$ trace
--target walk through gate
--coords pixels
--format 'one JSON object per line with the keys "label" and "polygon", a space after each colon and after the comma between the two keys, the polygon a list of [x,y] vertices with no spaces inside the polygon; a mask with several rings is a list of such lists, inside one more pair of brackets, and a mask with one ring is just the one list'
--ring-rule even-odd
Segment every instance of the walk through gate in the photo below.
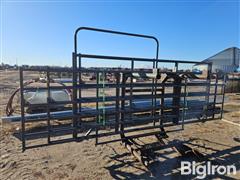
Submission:
{"label": "walk through gate", "polygon": [[[167,138],[166,132],[172,132],[165,129],[171,126],[180,128],[176,128],[181,131],[186,123],[203,122],[209,120],[222,118],[225,86],[226,77],[219,74],[215,74],[211,72],[211,64],[206,62],[207,70],[205,79],[199,79],[194,73],[179,70],[179,64],[198,64],[194,61],[166,60],[158,58],[159,43],[156,37],[115,31],[83,27],[76,30],[74,38],[74,51],[72,55],[72,69],[64,68],[20,68],[20,75],[21,113],[22,135],[22,149],[30,148],[76,140],[77,141],[94,138],[96,139],[96,144],[101,144],[119,141],[125,142],[128,148],[129,141],[133,142],[137,138],[155,135],[159,138]],[[83,54],[79,53],[77,47],[78,43],[77,38],[78,33],[85,30],[128,36],[153,40],[156,44],[156,56],[152,59],[146,58],[107,56],[99,55]],[[99,68],[91,69],[82,67],[82,59],[107,60],[111,61],[118,60],[130,62],[131,64],[130,68]],[[24,71],[40,71],[46,73],[46,87],[30,87],[24,86]],[[27,104],[24,100],[24,92],[36,89],[45,89],[47,93],[47,104]],[[72,74],[72,85],[60,86],[51,86],[51,72],[67,72]],[[56,89],[72,89],[72,101],[51,101],[51,90]],[[46,106],[46,112],[35,115],[25,114],[25,108],[31,106],[41,106]],[[26,130],[25,125],[30,122],[33,123],[46,122],[45,128],[33,132]],[[34,137],[47,137],[47,143],[34,145],[26,145],[26,140],[34,139]],[[59,104],[64,104],[72,107],[70,111],[55,112],[51,112],[51,107]],[[135,67],[135,62],[152,62],[152,68],[144,68],[140,69]],[[174,69],[172,71],[160,69],[159,63],[174,63]],[[97,77],[90,82],[84,82],[82,76],[87,73]],[[64,133],[73,135],[60,140],[53,140],[54,137]],[[54,120],[59,120],[67,122],[65,127],[54,124]],[[109,75],[113,80],[107,80]],[[100,141],[101,137],[105,141]],[[117,136],[117,138],[111,138]]]}

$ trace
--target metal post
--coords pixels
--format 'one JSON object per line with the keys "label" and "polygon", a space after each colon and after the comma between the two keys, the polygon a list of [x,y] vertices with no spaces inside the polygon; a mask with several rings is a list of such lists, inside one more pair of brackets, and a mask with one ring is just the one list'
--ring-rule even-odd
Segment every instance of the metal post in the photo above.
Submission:
{"label": "metal post", "polygon": [[[96,85],[97,83],[96,92],[96,96],[98,100],[99,98],[99,72],[96,72]],[[99,123],[99,102],[97,99],[96,104],[97,115],[96,118],[96,122]],[[95,143],[97,146],[98,142],[98,127],[96,127],[96,136]]]}
{"label": "metal post", "polygon": [[73,87],[73,96],[72,103],[73,115],[72,119],[73,129],[73,138],[77,139],[77,116],[78,112],[77,97],[77,90],[78,92],[77,85],[77,66],[76,55],[74,52],[72,55],[72,63],[73,67],[72,65],[73,73],[72,71],[73,75],[72,81]]}
{"label": "metal post", "polygon": [[48,133],[47,142],[50,143],[51,130],[50,119],[51,118],[50,115],[50,106],[49,108],[51,101],[50,86],[50,77],[49,66],[47,69],[47,125]]}
{"label": "metal post", "polygon": [[132,111],[133,107],[132,108],[132,103],[133,89],[133,78],[132,74],[134,67],[134,60],[131,60],[131,77],[130,82],[131,80],[130,89],[130,97],[131,95],[130,104],[130,111],[131,109],[130,115],[131,120],[132,118],[132,113],[133,115]]}
{"label": "metal post", "polygon": [[205,97],[205,101],[206,103],[204,109],[205,116],[204,120],[207,120],[208,119],[207,114],[208,114],[209,100],[210,96],[211,84],[212,68],[212,64],[210,64],[212,63],[208,64],[207,79],[206,77],[207,81],[206,91],[207,93]]}
{"label": "metal post", "polygon": [[125,138],[124,131],[124,127],[125,111],[125,89],[126,81],[127,79],[125,74],[122,74],[122,86],[123,84],[121,95],[122,100],[121,101],[121,119],[120,128],[121,138]]}
{"label": "metal post", "polygon": [[187,92],[187,78],[185,78],[184,85],[184,100],[182,112],[182,128],[184,131],[184,126],[185,114],[187,106],[187,100],[186,102]]}
{"label": "metal post", "polygon": [[103,91],[101,92],[103,93],[102,96],[102,100],[103,104],[102,102],[103,107],[102,105],[103,120],[103,125],[107,124],[106,123],[106,110],[104,109],[106,109],[105,105],[106,107],[105,98],[106,100],[105,95],[105,82],[106,74],[104,71],[102,74],[103,81],[102,86]]}
{"label": "metal post", "polygon": [[220,119],[222,119],[223,115],[224,104],[225,98],[225,91],[227,78],[227,74],[225,74],[223,80],[223,84],[222,89],[223,87],[222,99],[221,110],[221,114]]}
{"label": "metal post", "polygon": [[[152,116],[154,117],[156,113],[156,80],[154,77],[152,80],[152,87],[151,91],[152,99],[151,97],[152,101]],[[156,61],[153,61],[153,70],[156,66]],[[153,120],[153,124],[155,125],[155,120]]]}
{"label": "metal post", "polygon": [[173,110],[173,115],[177,117],[173,117],[173,123],[178,124],[179,120],[180,113],[180,109],[181,95],[181,84],[182,80],[179,76],[175,76],[174,78],[173,85],[174,83],[173,89],[173,93],[174,95],[172,103],[173,107],[172,112]]}
{"label": "metal post", "polygon": [[120,74],[118,73],[115,74],[116,78],[116,86],[117,84],[116,91],[116,107],[115,112],[116,110],[115,117],[116,120],[115,121],[115,132],[117,133],[119,130],[119,114],[120,116],[119,107],[119,103],[120,91],[119,87],[120,83]]}
{"label": "metal post", "polygon": [[106,75],[104,71],[99,75],[100,80],[99,78],[99,82],[100,81],[102,86],[100,90],[100,93],[99,93],[102,98],[101,107],[101,111],[100,120],[104,126],[106,122],[105,111],[105,77]]}
{"label": "metal post", "polygon": [[21,103],[21,130],[22,146],[22,151],[25,151],[26,147],[25,132],[25,107],[24,109],[25,105],[24,96],[23,89],[24,91],[23,78],[23,69],[24,68],[20,67],[20,87]]}
{"label": "metal post", "polygon": [[[164,115],[164,111],[165,105],[163,104],[165,104],[164,100],[165,92],[165,83],[162,83],[162,92],[161,96],[162,94],[161,99],[161,112],[160,125],[163,125]],[[161,130],[164,130],[162,127]]]}
{"label": "metal post", "polygon": [[212,118],[214,119],[215,118],[215,114],[216,104],[217,95],[218,81],[218,74],[216,73],[215,85],[214,94],[214,100],[213,107],[214,105],[213,110]]}
{"label": "metal post", "polygon": [[[157,97],[156,99],[157,95],[157,89],[158,77],[157,79],[158,73],[158,68],[157,70],[158,66],[158,62],[156,60],[155,64],[156,72],[157,72],[156,76],[154,80],[154,116],[156,115],[156,111],[157,101]],[[155,118],[153,121],[153,125],[155,126],[155,120],[156,122]]]}
{"label": "metal post", "polygon": [[174,72],[178,72],[178,62],[175,62],[175,67]]}
{"label": "metal post", "polygon": [[[78,81],[79,88],[78,89],[78,99],[79,99],[81,100],[82,94],[81,95],[82,90],[81,90],[82,88],[81,83],[82,85],[81,70],[82,67],[81,62],[81,56],[78,56],[79,60],[78,58],[78,64],[79,62],[78,67],[79,67],[78,70],[78,74],[79,78],[78,76],[79,80],[78,79],[79,83]],[[78,113],[81,113],[82,109],[82,101],[81,101],[78,103]],[[81,116],[79,117],[78,118],[77,126],[80,125],[81,125]]]}

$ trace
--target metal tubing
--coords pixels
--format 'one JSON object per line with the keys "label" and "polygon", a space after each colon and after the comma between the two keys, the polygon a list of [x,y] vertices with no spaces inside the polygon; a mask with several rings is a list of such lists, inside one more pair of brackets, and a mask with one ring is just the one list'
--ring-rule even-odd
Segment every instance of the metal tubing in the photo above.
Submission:
{"label": "metal tubing", "polygon": [[[77,57],[79,58],[78,61],[78,70],[79,68],[78,76],[79,80],[78,81],[79,84],[77,85],[81,85],[82,81],[81,74],[82,73],[81,70],[82,69],[81,64],[81,56]],[[81,87],[83,86],[79,86],[78,89],[78,99],[81,99],[82,97],[82,89]],[[81,100],[78,104],[78,110],[80,114],[82,110],[82,105]],[[77,126],[81,125],[81,117],[78,118]]]}
{"label": "metal tubing", "polygon": [[[211,65],[211,63],[205,62],[205,63],[197,61],[182,60],[170,59],[157,59],[141,58],[131,57],[113,56],[94,55],[84,54],[76,54],[76,56],[80,56],[83,58],[102,59],[121,60],[125,60],[132,61],[130,60],[139,61],[143,61],[147,62],[147,61],[151,62],[152,61],[156,61],[156,63],[164,62],[167,63],[173,63],[177,62],[183,64],[200,64]],[[40,67],[22,67],[22,70],[25,71],[47,71],[47,66],[44,66]],[[56,67],[51,67],[50,70],[52,72],[71,72],[73,71],[72,68]],[[103,71],[101,70],[97,70],[97,68],[93,70],[83,69],[82,68],[82,72],[88,72],[99,71]],[[110,70],[109,69],[106,71],[111,72],[119,72],[119,71],[119,70]],[[136,72],[142,72],[143,70],[133,70]],[[120,70],[121,72],[125,72],[125,70]],[[149,72],[149,70],[145,70],[145,71]]]}
{"label": "metal tubing", "polygon": [[[158,75],[158,71],[157,73],[157,74],[155,78],[153,79],[154,81],[154,97],[155,95],[154,100],[154,111],[153,109],[154,117],[156,115],[156,111],[157,101],[157,86],[158,76],[157,78]],[[157,70],[158,66],[158,64],[156,61],[153,65],[157,72],[158,70],[158,68]],[[155,127],[155,121],[154,119],[153,124]]]}
{"label": "metal tubing", "polygon": [[[96,129],[96,136],[95,143],[97,146],[98,142],[98,126]],[[99,72],[96,72],[96,84],[99,85]],[[99,98],[99,88],[97,85],[96,92],[96,97]],[[96,109],[98,113],[99,111],[99,103],[97,100],[96,105]],[[96,115],[96,122],[99,123],[99,115]]]}
{"label": "metal tubing", "polygon": [[209,100],[211,93],[210,95],[211,87],[211,82],[212,68],[212,64],[209,64],[208,67],[207,75],[207,79],[206,80],[208,81],[208,85],[206,87],[206,91],[207,93],[205,97],[205,101],[207,102],[205,107],[204,109],[205,115],[205,120],[204,118],[205,122],[208,118],[207,115],[209,104]]}
{"label": "metal tubing", "polygon": [[91,59],[96,59],[113,60],[118,60],[129,61],[133,60],[136,61],[153,62],[162,63],[160,62],[169,63],[177,63],[175,62],[182,64],[205,64],[207,65],[211,63],[204,63],[197,61],[192,61],[186,60],[188,61],[182,60],[165,59],[158,59],[142,58],[134,57],[118,56],[112,56],[100,55],[86,54],[79,54],[79,56],[81,55],[81,57]]}
{"label": "metal tubing", "polygon": [[[112,96],[107,96],[105,97],[105,101],[116,101],[116,99],[125,100],[135,99],[136,100],[143,100],[150,99],[155,97],[154,95],[134,95],[132,96],[127,96],[116,98],[118,97]],[[77,99],[77,102],[88,103],[93,102],[97,102],[97,101],[101,102],[102,100],[101,98],[89,97],[84,97],[80,99]],[[164,96],[160,94],[157,94],[156,97],[158,98],[164,97],[165,98],[176,98],[184,97],[184,93],[178,94],[170,93],[166,93]],[[201,96],[214,95],[214,93],[211,93],[209,94],[205,92],[189,92],[188,94],[189,98],[190,96],[193,97]],[[123,90],[126,87],[122,87]],[[176,101],[176,104],[177,104],[178,101]],[[218,94],[216,95],[220,95],[222,94]],[[178,106],[177,105],[173,105],[176,106]]]}
{"label": "metal tubing", "polygon": [[78,92],[77,85],[77,71],[76,73],[77,63],[75,53],[73,53],[72,56],[73,60],[72,61],[73,67],[72,65],[73,71],[73,76],[72,74],[73,83],[72,81],[73,87],[73,91],[72,106],[73,110],[72,108],[73,113],[72,122],[74,130],[73,131],[73,138],[77,139],[77,116],[78,112],[77,97],[77,90]]}
{"label": "metal tubing", "polygon": [[51,104],[51,100],[50,87],[50,73],[51,72],[47,71],[47,124],[48,134],[47,141],[49,144],[51,140],[50,139],[51,134],[50,119],[51,119],[50,114],[50,109],[49,104]]}
{"label": "metal tubing", "polygon": [[[120,104],[119,99],[120,93],[120,89],[118,86],[116,89],[116,97],[115,110],[117,113],[115,115],[115,120],[116,118],[115,123],[116,121],[115,129],[116,134],[119,130],[119,124],[118,124],[120,120],[119,105]],[[120,82],[120,75],[121,74],[117,73],[115,75],[116,80],[116,84],[119,84]]]}
{"label": "metal tubing", "polygon": [[[126,84],[125,87],[128,88],[132,86],[133,87],[151,87],[152,84],[150,83],[133,83],[132,85],[130,84]],[[76,87],[81,87],[81,89],[95,89],[101,85],[93,84],[81,84],[83,85],[79,85]],[[158,83],[157,82],[156,87],[162,87],[164,85],[166,87],[185,86],[184,83],[182,83],[178,85],[171,83],[166,83],[168,84],[162,83]],[[51,90],[66,89],[73,89],[73,86],[53,86],[52,85]],[[29,90],[27,91],[36,90],[47,90],[47,88],[45,87],[24,87],[24,90]],[[196,83],[198,82],[190,83],[192,82],[188,83],[188,86],[205,86],[209,84],[204,82],[202,83]],[[106,83],[105,86],[109,88],[123,87],[123,85],[121,84],[114,84]],[[219,84],[218,82],[217,86],[221,86],[223,84]],[[215,86],[215,84],[210,84],[210,86]],[[113,73],[117,73],[119,72],[115,72]],[[135,90],[134,88],[133,93]],[[96,74],[98,72],[97,70]],[[126,91],[128,91],[127,89]]]}
{"label": "metal tubing", "polygon": [[[133,82],[133,76],[130,77],[130,83],[131,81],[130,86],[130,96],[134,95],[133,94],[133,84],[132,86]],[[133,71],[134,67],[134,60],[132,60],[131,63],[131,71]],[[130,99],[130,109],[132,109],[132,99]],[[131,112],[130,117],[132,117],[132,113]],[[125,92],[127,92],[126,89]]]}
{"label": "metal tubing", "polygon": [[175,62],[175,72],[178,72],[178,62]]}
{"label": "metal tubing", "polygon": [[214,100],[213,104],[214,102],[213,107],[214,105],[213,109],[213,113],[212,117],[214,120],[215,114],[216,105],[217,91],[218,78],[218,74],[216,74],[215,84],[214,93]]}
{"label": "metal tubing", "polygon": [[[173,97],[172,106],[176,106],[177,107],[173,108],[173,114],[177,116],[179,117],[174,118],[173,121],[175,124],[178,124],[179,120],[180,112],[180,101],[182,96],[181,93],[181,86],[175,86],[173,89],[173,93],[175,96]],[[178,85],[181,84],[182,80],[180,77],[176,77],[175,76],[174,81],[173,83]],[[186,94],[183,94],[183,98],[185,95]]]}
{"label": "metal tubing", "polygon": [[24,100],[23,87],[24,87],[23,82],[23,70],[20,66],[19,74],[20,73],[19,75],[20,79],[20,88],[21,104],[21,136],[22,140],[21,138],[22,142],[22,151],[25,151],[26,147],[25,132],[25,113],[24,104],[25,104]]}
{"label": "metal tubing", "polygon": [[[198,122],[200,120],[192,119],[202,112],[193,107],[200,106],[195,104],[189,105],[189,110],[186,110],[186,97],[206,96],[205,103],[200,102],[202,107],[206,103],[206,117],[211,116],[208,120],[215,116],[207,115],[207,110],[209,103],[209,96],[214,95],[215,99],[213,103],[216,104],[216,97],[218,94],[216,90],[221,84],[217,83],[211,84],[212,67],[211,63],[204,63],[208,65],[208,73],[206,81],[198,80],[187,84],[185,78],[185,83],[181,83],[182,77],[188,76],[195,78],[190,74],[178,72],[178,66],[180,63],[189,64],[199,64],[195,61],[172,60],[158,59],[158,53],[159,45],[158,41],[155,37],[151,36],[99,29],[93,28],[83,27],[76,30],[74,37],[74,51],[72,55],[72,68],[52,68],[48,67],[32,68],[20,68],[20,83],[21,105],[22,145],[23,151],[26,149],[26,136],[29,137],[31,133],[25,133],[25,122],[36,122],[42,120],[47,121],[47,131],[48,143],[50,143],[50,138],[51,134],[56,132],[56,128],[52,128],[50,119],[65,119],[72,118],[72,127],[66,127],[66,131],[72,133],[74,141],[86,138],[85,136],[77,137],[78,133],[82,135],[84,128],[91,128],[89,132],[95,129],[97,134],[90,134],[86,137],[95,137],[98,145],[98,138],[110,135],[120,134],[122,142],[127,138],[133,138],[144,137],[149,135],[153,135],[157,133],[165,133],[164,127],[172,126],[176,126],[177,122],[182,123],[182,129],[184,128],[184,124]],[[80,30],[87,30],[115,34],[146,38],[156,40],[157,46],[156,57],[152,59],[146,58],[125,57],[83,54],[77,53],[77,35]],[[47,74],[47,87],[41,88],[47,91],[47,103],[37,104],[24,104],[24,90],[36,90],[36,88],[30,87],[24,87],[23,76],[23,70],[36,71],[45,71]],[[81,62],[82,58],[93,59],[102,59],[131,61],[131,68],[127,69],[114,69],[109,68],[103,69],[99,68],[91,69],[83,69]],[[162,62],[169,63],[175,63],[176,72],[161,71],[158,69],[159,73],[165,74],[168,77],[175,79],[173,83],[166,83],[165,81],[158,83],[156,76],[152,69],[137,69],[133,66],[136,61],[153,62],[152,68],[158,68],[158,63]],[[68,72],[72,73],[72,86],[50,87],[50,72]],[[72,101],[67,101],[51,102],[51,89],[72,89]],[[24,107],[29,107],[46,106],[47,108],[47,113],[43,113],[36,115],[25,115]],[[108,73],[114,73],[116,78],[116,83],[107,83],[103,85],[99,83],[99,73],[102,73],[103,77]],[[86,84],[82,84],[82,73],[97,73],[97,78],[96,83]],[[72,111],[56,112],[50,112],[51,108],[59,104],[68,104],[72,102]],[[116,96],[99,97],[99,88],[106,88],[115,88]],[[148,83],[133,83],[133,77],[143,77],[143,73],[148,75],[146,76],[152,78],[152,82]],[[207,86],[206,91],[202,92],[186,92],[187,86]],[[82,97],[81,93],[82,89],[96,89],[96,97]],[[153,132],[138,134],[126,137],[124,133],[155,129],[160,127],[159,132]],[[103,107],[103,111],[99,111],[99,102],[115,101],[115,105]],[[114,132],[108,133],[99,133],[100,129],[104,130],[106,126],[110,126]],[[99,123],[99,116],[106,114],[107,122],[102,124]],[[85,103],[90,103],[92,102],[96,104],[95,108],[84,107]],[[165,87],[173,87],[173,93],[165,93]],[[223,98],[221,104],[222,105],[221,113],[221,119],[222,117],[225,89],[222,91]],[[95,116],[97,122],[85,121],[86,117],[94,119]],[[210,87],[215,86],[215,93],[210,93]],[[147,87],[151,90],[149,94],[145,94]],[[77,122],[81,122],[81,129],[78,129]],[[166,98],[172,98],[173,102],[168,102]],[[155,120],[159,120],[159,125],[155,126]],[[141,117],[139,116],[133,117],[136,113],[140,113]],[[180,109],[182,106],[182,119],[180,115]],[[184,93],[181,93],[181,87],[184,87]],[[146,100],[140,104],[138,100]],[[57,132],[64,131],[60,127]],[[127,83],[127,78],[131,78],[129,83]],[[223,87],[224,89],[226,80],[224,79]],[[169,122],[173,119],[176,124]],[[161,98],[161,103],[156,99]],[[156,113],[161,110],[161,115]],[[147,125],[153,123],[153,127]],[[184,98],[182,105],[181,98]],[[130,104],[125,103],[129,100]],[[143,90],[135,88],[144,88]],[[170,111],[172,108],[172,114]]]}
{"label": "metal tubing", "polygon": [[[130,129],[126,129],[122,132],[125,133],[129,133],[138,131],[145,130],[155,129],[161,127],[170,127],[175,126],[175,125],[171,123],[167,123],[162,126],[149,126],[139,127]],[[113,135],[117,135],[120,133],[110,132],[99,133],[98,135],[99,139],[101,137],[111,136]],[[38,132],[30,133],[26,134],[26,137],[42,135],[49,133],[46,131],[40,131],[42,132]],[[55,129],[52,133],[68,131],[69,130],[73,130],[73,128],[53,128]],[[196,123],[203,122],[200,120],[189,120],[184,122],[186,123],[184,124]],[[88,139],[93,138],[95,138],[95,135],[93,134],[87,135]],[[126,121],[123,123],[127,122],[127,124],[132,124],[128,121]],[[213,120],[214,119],[209,119],[209,121]],[[148,121],[148,123],[151,123],[151,121]],[[166,131],[167,134],[170,131]],[[159,133],[160,132],[158,131],[155,133]],[[144,133],[141,134],[144,136]],[[161,132],[160,130],[161,133],[165,133],[163,132]],[[179,131],[179,130],[180,129],[176,130]],[[175,131],[174,129],[173,131]],[[81,138],[80,136],[79,138]],[[100,144],[99,142],[98,144]]]}
{"label": "metal tubing", "polygon": [[[122,96],[121,105],[121,110],[124,111],[125,109],[125,89],[124,86],[121,90],[121,98]],[[124,123],[120,125],[120,133],[122,139],[124,136],[125,136],[123,130],[124,132]],[[125,84],[127,80],[127,77],[126,79],[125,74],[122,74],[122,84]],[[125,117],[125,113],[121,113],[121,121],[124,122]]]}
{"label": "metal tubing", "polygon": [[114,34],[129,36],[144,38],[149,39],[153,39],[156,43],[157,47],[156,45],[156,59],[158,59],[159,46],[159,42],[157,38],[153,36],[139,34],[123,32],[110,30],[102,29],[87,27],[80,27],[75,31],[74,38],[74,51],[77,55],[77,35],[79,31],[85,30],[99,32]]}
{"label": "metal tubing", "polygon": [[224,76],[223,83],[223,87],[222,85],[223,90],[222,94],[222,98],[221,111],[220,119],[222,119],[223,115],[223,111],[225,98],[225,92],[227,77],[226,73]]}
{"label": "metal tubing", "polygon": [[186,108],[187,101],[186,103],[187,91],[187,79],[185,78],[184,95],[185,93],[184,98],[184,103],[182,113],[183,111],[182,116],[182,130],[184,130],[184,126],[185,114],[187,106]]}
{"label": "metal tubing", "polygon": [[[163,83],[161,94],[162,95],[161,100],[161,104],[164,108],[165,105],[164,97],[165,95],[165,83]],[[159,119],[159,124],[162,125],[163,125],[164,117],[160,118]],[[163,107],[160,111],[161,112],[161,116],[164,116],[164,109]],[[162,127],[162,132],[164,130]]]}
{"label": "metal tubing", "polygon": [[[154,99],[157,97],[153,94],[155,94],[155,79],[152,79],[151,96],[152,94],[151,100],[152,98],[152,107],[153,107],[151,115],[154,116],[155,116],[155,112],[156,113],[154,106],[155,108]],[[153,61],[153,70],[155,67],[155,61]],[[155,122],[152,123],[155,124]]]}

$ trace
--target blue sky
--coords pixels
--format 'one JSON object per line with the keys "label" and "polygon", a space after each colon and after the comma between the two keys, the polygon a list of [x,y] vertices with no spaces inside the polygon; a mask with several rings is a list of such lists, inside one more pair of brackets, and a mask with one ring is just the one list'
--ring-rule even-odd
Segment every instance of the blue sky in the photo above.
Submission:
{"label": "blue sky", "polygon": [[[93,1],[89,2],[85,1],[51,1],[1,1],[1,62],[13,64],[18,63],[18,64],[71,66],[71,54],[73,50],[73,35],[76,28],[82,26],[88,26],[143,34],[152,35],[158,38],[160,42],[160,51],[159,58],[171,59],[202,60],[226,48],[234,46],[239,47],[239,1],[137,1],[133,2],[127,1]],[[155,45],[153,41],[94,33],[83,32],[79,34],[79,51],[84,53],[127,56],[144,57],[153,58],[155,54]],[[108,62],[85,61],[86,66],[90,66],[101,65]]]}

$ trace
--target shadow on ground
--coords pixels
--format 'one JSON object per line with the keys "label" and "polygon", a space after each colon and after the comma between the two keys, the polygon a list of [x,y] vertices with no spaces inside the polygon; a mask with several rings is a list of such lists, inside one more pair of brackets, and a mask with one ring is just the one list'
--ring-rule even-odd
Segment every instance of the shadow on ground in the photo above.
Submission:
{"label": "shadow on ground", "polygon": [[[123,153],[119,154],[112,148],[115,153],[109,157],[112,163],[104,167],[104,168],[108,170],[113,179],[185,179],[196,179],[197,175],[181,175],[181,161],[187,161],[191,162],[195,161],[197,163],[204,164],[208,161],[210,161],[212,165],[225,165],[223,166],[231,165],[235,165],[237,171],[240,171],[240,156],[239,154],[240,150],[240,146],[236,146],[232,147],[227,145],[221,144],[217,144],[224,146],[223,151],[215,148],[216,143],[214,142],[208,141],[210,145],[207,149],[212,152],[206,154],[201,160],[195,156],[188,154],[185,156],[181,156],[172,148],[161,149],[161,151],[156,153],[156,161],[152,162],[146,167],[141,164],[135,160],[127,150]],[[189,140],[180,142],[184,144],[201,148],[207,148],[195,142],[193,138]],[[53,142],[50,144],[44,144],[38,145],[43,146],[56,144],[60,144],[65,142],[69,142],[76,141],[76,139],[70,138]],[[211,179],[215,178],[224,179],[234,179],[234,178],[224,175],[217,174],[213,176],[209,175],[204,179]],[[66,132],[57,134],[57,135],[61,135],[72,134],[71,130]],[[21,139],[21,133],[15,133],[14,136]],[[39,138],[47,138],[46,134],[39,134]],[[39,131],[39,127],[35,129],[33,129],[28,133],[34,133],[35,131]],[[37,137],[32,138],[30,135],[27,139],[34,139]],[[198,139],[202,141],[207,141],[203,139],[202,139]],[[67,126],[66,124],[61,126]],[[33,146],[33,147],[39,147],[37,146]],[[237,140],[233,139],[237,142]]]}
{"label": "shadow on ground", "polygon": [[[215,150],[211,153],[204,156],[204,158],[200,159],[190,154],[184,156],[176,155],[178,153],[171,148],[162,152],[157,154],[155,161],[149,164],[145,169],[142,164],[142,168],[139,168],[137,161],[133,158],[125,161],[124,156],[129,156],[131,153],[116,154],[109,157],[112,161],[116,162],[113,165],[105,167],[110,173],[113,179],[175,179],[196,179],[198,175],[181,175],[181,161],[187,161],[191,162],[195,161],[196,163],[205,164],[209,161],[213,165],[235,165],[237,172],[240,168],[240,157],[239,153],[240,149],[240,146],[230,147],[225,146],[228,148],[220,151]],[[227,176],[229,175],[223,175],[218,174],[214,175],[208,175],[203,179],[213,179],[217,178],[222,179],[236,179],[236,175],[234,178]],[[136,169],[132,172],[128,171],[129,167]],[[193,142],[188,142],[193,145]],[[135,173],[140,172],[142,173]]]}

